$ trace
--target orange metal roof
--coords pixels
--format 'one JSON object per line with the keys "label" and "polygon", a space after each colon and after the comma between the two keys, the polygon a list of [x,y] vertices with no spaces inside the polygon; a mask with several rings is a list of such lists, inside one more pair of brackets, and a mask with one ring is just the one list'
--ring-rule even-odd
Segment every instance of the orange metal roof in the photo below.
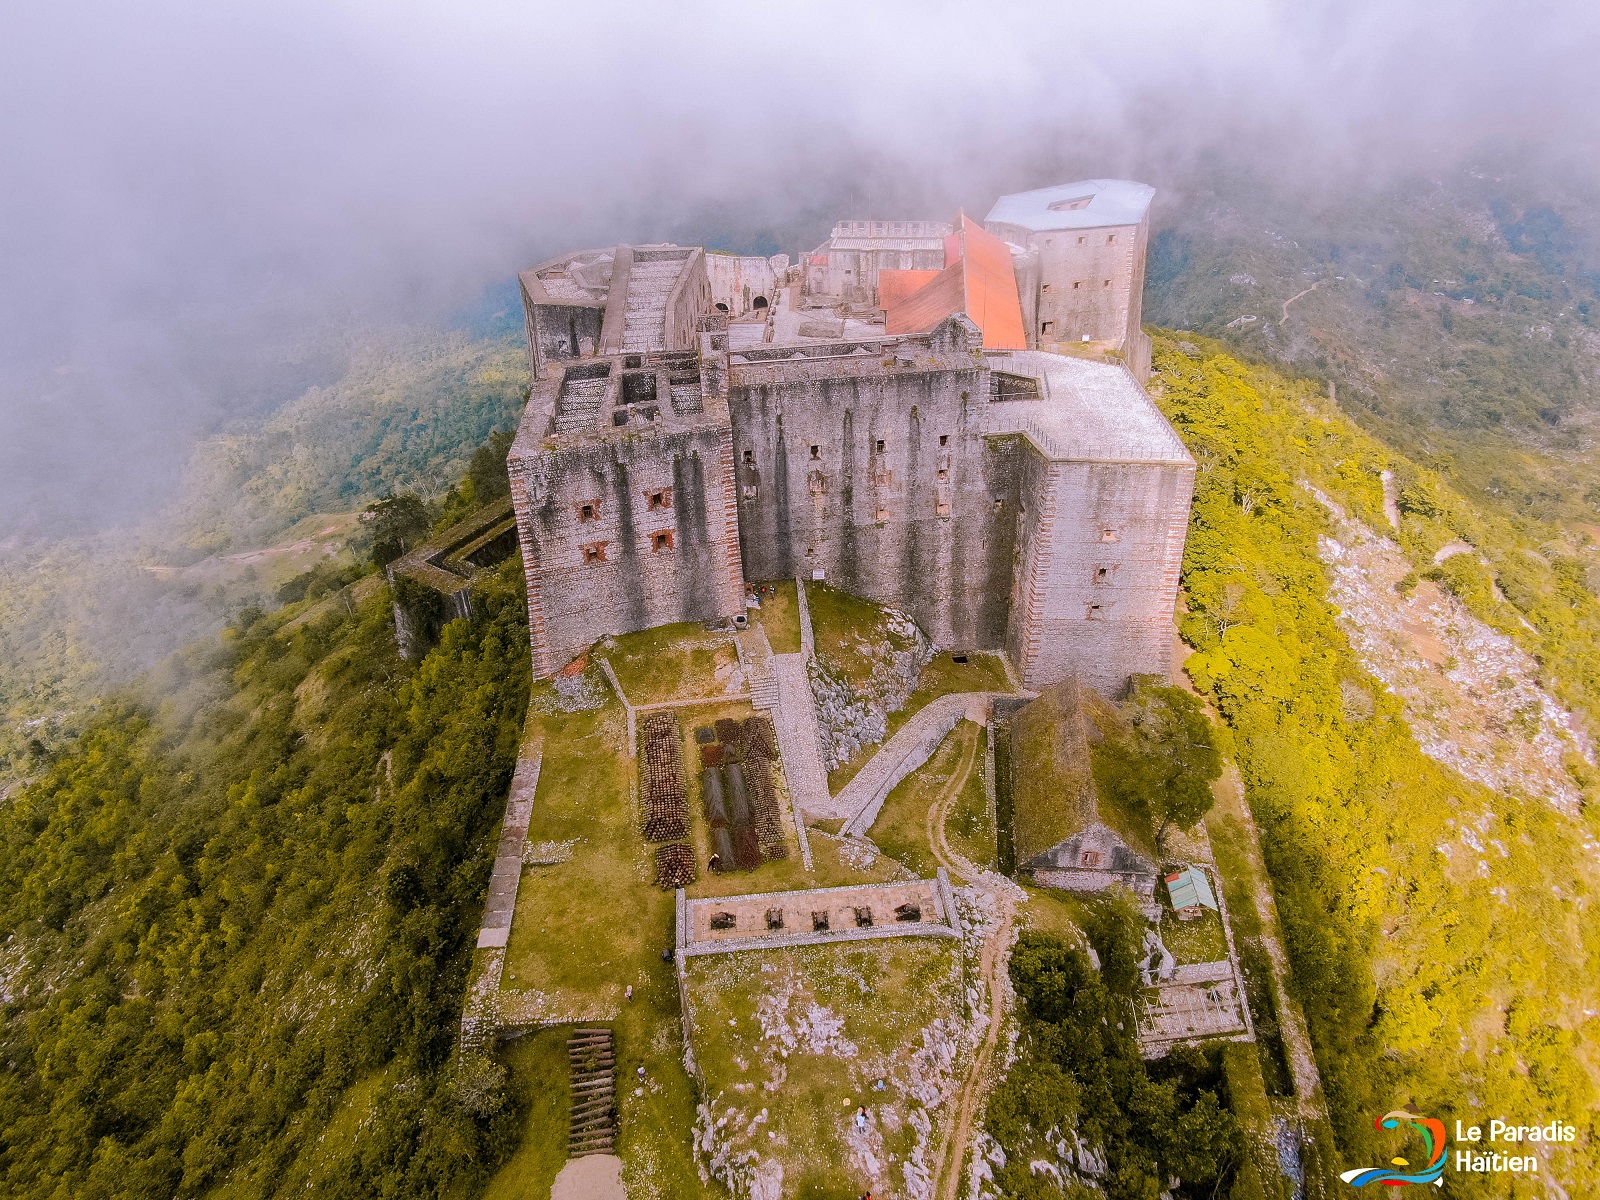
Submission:
{"label": "orange metal roof", "polygon": [[960,234],[962,241],[962,259],[966,266],[966,313],[983,330],[983,346],[988,349],[1027,349],[1019,296],[1011,255],[1006,243],[962,214],[960,218]]}
{"label": "orange metal roof", "polygon": [[886,334],[892,335],[929,332],[948,316],[963,311],[965,291],[963,262],[958,262],[936,273],[933,279],[905,300],[885,312]]}
{"label": "orange metal roof", "polygon": [[879,307],[887,309],[902,302],[939,274],[939,270],[906,270],[880,269],[878,286]]}
{"label": "orange metal roof", "polygon": [[[887,335],[927,332],[953,313],[965,312],[982,331],[985,349],[1027,349],[1019,297],[1009,249],[1004,242],[961,214],[956,232],[947,239],[946,256],[950,263],[943,272],[880,271],[880,304],[885,310]],[[901,292],[909,276],[931,276],[911,294]]]}

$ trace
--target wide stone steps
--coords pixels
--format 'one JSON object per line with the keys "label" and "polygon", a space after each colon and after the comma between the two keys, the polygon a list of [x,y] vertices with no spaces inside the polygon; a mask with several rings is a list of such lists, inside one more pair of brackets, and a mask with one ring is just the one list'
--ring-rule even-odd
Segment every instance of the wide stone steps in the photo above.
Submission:
{"label": "wide stone steps", "polygon": [[568,1042],[570,1107],[568,1158],[613,1151],[615,1137],[615,1058],[612,1034],[609,1029],[581,1028],[574,1031]]}
{"label": "wide stone steps", "polygon": [[650,351],[662,348],[664,343],[664,322],[666,306],[672,287],[683,267],[682,261],[641,262],[636,260],[631,267],[624,311],[623,348],[628,351]]}

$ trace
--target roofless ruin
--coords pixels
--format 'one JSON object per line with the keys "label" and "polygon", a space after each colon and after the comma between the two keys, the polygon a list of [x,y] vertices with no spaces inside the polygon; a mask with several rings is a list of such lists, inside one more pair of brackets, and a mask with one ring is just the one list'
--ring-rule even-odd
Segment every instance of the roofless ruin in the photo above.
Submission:
{"label": "roofless ruin", "polygon": [[726,621],[745,611],[746,580],[815,578],[906,611],[943,647],[1005,652],[1029,688],[1076,675],[1109,692],[1137,673],[1168,672],[1173,611],[1195,465],[1144,389],[1150,346],[1139,324],[1152,188],[1100,179],[1000,198],[985,221],[845,221],[800,264],[666,245],[585,249],[520,274],[534,384],[508,463],[528,589],[534,674],[548,678],[599,638],[679,621]]}

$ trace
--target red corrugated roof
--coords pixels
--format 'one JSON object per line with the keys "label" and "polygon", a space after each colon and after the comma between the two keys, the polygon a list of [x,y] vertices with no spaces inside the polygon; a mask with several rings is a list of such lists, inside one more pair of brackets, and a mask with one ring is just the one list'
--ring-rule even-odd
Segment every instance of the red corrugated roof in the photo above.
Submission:
{"label": "red corrugated roof", "polygon": [[933,279],[897,305],[886,310],[886,335],[922,333],[930,331],[948,316],[963,311],[965,291],[963,262],[959,262],[935,274]]}
{"label": "red corrugated roof", "polygon": [[879,307],[887,309],[903,302],[940,273],[936,270],[906,270],[880,269],[878,287]]}
{"label": "red corrugated roof", "polygon": [[1012,258],[1006,243],[962,214],[960,218],[960,231],[963,244],[963,260],[966,265],[966,312],[984,333],[983,345],[988,349],[1026,349],[1026,339]]}
{"label": "red corrugated roof", "polygon": [[[938,273],[914,271],[880,271],[880,305],[886,313],[886,333],[892,335],[927,332],[956,312],[965,312],[982,331],[985,349],[1026,349],[1026,341],[1019,298],[1010,252],[1005,243],[962,214],[957,221],[957,231],[946,240],[947,269]],[[910,276],[932,276],[910,295],[901,291]]]}

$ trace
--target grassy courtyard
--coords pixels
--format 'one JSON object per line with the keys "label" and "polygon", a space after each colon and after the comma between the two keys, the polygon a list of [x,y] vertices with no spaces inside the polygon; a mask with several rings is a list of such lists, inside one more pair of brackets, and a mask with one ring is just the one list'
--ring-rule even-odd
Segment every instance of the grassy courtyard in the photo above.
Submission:
{"label": "grassy courtyard", "polygon": [[[596,711],[534,714],[543,735],[543,758],[528,841],[564,847],[565,861],[524,867],[502,981],[502,1004],[511,1019],[609,1018],[615,1034],[619,1084],[617,1144],[633,1194],[686,1198],[706,1195],[693,1159],[688,1131],[694,1121],[695,1092],[684,1067],[678,991],[673,966],[660,956],[674,942],[673,896],[654,887],[652,852],[637,832],[630,792],[634,763],[628,758],[624,710],[613,697]],[[518,1161],[543,1162],[547,1154],[565,1155],[565,1129],[534,1112]],[[537,1051],[512,1043],[504,1058],[519,1088],[546,1068]],[[500,1195],[539,1194],[502,1189]],[[639,1066],[647,1072],[642,1084],[635,1077]]]}
{"label": "grassy courtyard", "polygon": [[[865,943],[699,957],[688,962],[696,1057],[703,1072],[713,1125],[713,1172],[734,1182],[742,1195],[753,1181],[744,1156],[759,1155],[771,1195],[790,1197],[856,1197],[868,1192],[899,1195],[910,1191],[907,1176],[931,1169],[946,1105],[972,1052],[963,996],[964,980],[959,950],[950,942],[908,938]],[[853,1115],[860,1106],[868,1110],[865,1128],[857,1128]],[[902,997],[918,997],[915,1005],[897,1002]]]}
{"label": "grassy courtyard", "polygon": [[750,615],[763,626],[774,653],[798,653],[802,648],[800,615],[796,593],[797,587],[795,580],[785,580],[756,586],[771,588],[771,592],[760,595],[761,608]]}
{"label": "grassy courtyard", "polygon": [[697,623],[672,624],[603,641],[596,652],[609,661],[630,703],[639,706],[689,698],[726,696],[742,690],[742,676],[732,635],[725,633],[710,633]]}

